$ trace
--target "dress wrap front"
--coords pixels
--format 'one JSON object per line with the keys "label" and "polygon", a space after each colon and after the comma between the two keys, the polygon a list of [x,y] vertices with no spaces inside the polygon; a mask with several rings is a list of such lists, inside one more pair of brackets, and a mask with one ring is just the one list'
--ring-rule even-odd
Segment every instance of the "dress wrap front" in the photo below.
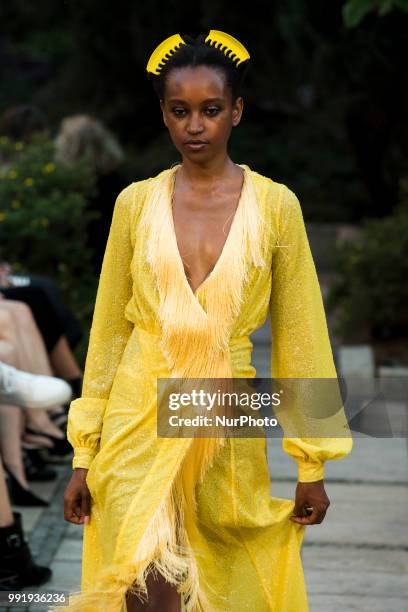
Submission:
{"label": "dress wrap front", "polygon": [[[252,345],[250,336],[271,314],[273,378],[336,378],[321,293],[297,196],[286,186],[264,177],[242,164],[244,179],[240,200],[224,247],[215,267],[195,292],[189,286],[177,246],[170,202],[177,165],[152,178],[130,184],[117,198],[100,278],[86,362],[82,397],[71,403],[68,422],[68,438],[74,449],[73,467],[88,468],[87,483],[92,496],[91,521],[84,527],[82,591],[70,597],[70,605],[57,610],[126,612],[125,594],[129,587],[143,596],[147,574],[156,570],[178,587],[185,612],[307,612],[308,606],[300,554],[305,527],[290,521],[295,501],[271,496],[265,438],[228,438],[222,439],[162,438],[157,435],[157,379],[162,378],[253,378],[257,374],[251,362]],[[352,439],[346,435],[338,438],[283,438],[283,449],[297,462],[299,482],[311,482],[323,478],[325,460],[342,458],[351,451]]]}

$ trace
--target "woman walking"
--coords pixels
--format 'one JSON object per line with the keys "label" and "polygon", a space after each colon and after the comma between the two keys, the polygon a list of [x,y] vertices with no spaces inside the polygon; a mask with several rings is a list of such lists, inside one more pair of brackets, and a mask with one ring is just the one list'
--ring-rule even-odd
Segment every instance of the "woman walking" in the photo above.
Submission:
{"label": "woman walking", "polygon": [[[322,522],[329,503],[324,487],[324,461],[342,458],[351,451],[352,438],[284,438],[283,447],[298,463],[298,482],[295,501],[271,497],[265,438],[167,438],[157,436],[157,378],[250,378],[257,375],[252,365],[250,336],[271,312],[273,378],[336,378],[322,299],[298,199],[288,187],[232,161],[228,154],[229,133],[240,123],[243,107],[240,86],[249,55],[244,46],[230,35],[213,30],[205,37],[172,36],[157,46],[146,67],[158,95],[165,123],[182,162],[151,178],[130,184],[117,198],[98,289],[81,397],[70,405],[68,435],[75,451],[74,472],[65,494],[65,519],[84,526],[82,593],[71,598],[69,610],[107,610],[111,612],[145,610],[204,612],[306,612],[307,600],[300,555],[305,526]],[[347,431],[343,412],[337,417]]]}

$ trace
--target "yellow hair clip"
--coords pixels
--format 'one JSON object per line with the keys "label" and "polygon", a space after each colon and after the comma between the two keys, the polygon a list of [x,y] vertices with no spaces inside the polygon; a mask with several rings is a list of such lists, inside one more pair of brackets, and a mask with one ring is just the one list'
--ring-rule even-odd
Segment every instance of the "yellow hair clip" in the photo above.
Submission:
{"label": "yellow hair clip", "polygon": [[[224,32],[217,30],[210,30],[205,42],[213,46],[222,52],[237,65],[250,58],[248,51],[236,38]],[[158,45],[151,55],[147,64],[146,71],[158,75],[159,75],[166,62],[180,47],[186,43],[179,34],[174,34],[163,41]]]}
{"label": "yellow hair clip", "polygon": [[249,52],[247,50],[236,38],[224,32],[217,30],[210,30],[205,42],[215,47],[224,53],[228,57],[235,62],[237,66],[244,61],[250,58]]}
{"label": "yellow hair clip", "polygon": [[177,49],[182,45],[186,43],[178,33],[167,38],[159,44],[150,56],[146,69],[149,72],[159,75],[166,62]]}

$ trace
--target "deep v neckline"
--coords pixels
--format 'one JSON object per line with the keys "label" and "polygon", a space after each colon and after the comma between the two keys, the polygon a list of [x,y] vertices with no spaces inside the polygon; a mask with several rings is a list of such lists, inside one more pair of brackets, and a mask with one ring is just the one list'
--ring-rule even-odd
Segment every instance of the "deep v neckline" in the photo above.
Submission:
{"label": "deep v neckline", "polygon": [[244,189],[246,185],[247,177],[247,170],[245,165],[237,164],[243,171],[243,179],[240,193],[238,201],[231,224],[220,254],[213,268],[194,291],[188,280],[178,244],[173,212],[173,205],[176,177],[178,169],[181,165],[180,163],[176,168],[172,175],[172,180],[170,192],[169,211],[169,215],[171,226],[171,234],[177,260],[179,271],[182,275],[185,283],[192,296],[197,299],[198,294],[218,272],[221,267],[224,260],[233,236],[233,231],[237,222],[238,213],[242,205],[243,195]]}

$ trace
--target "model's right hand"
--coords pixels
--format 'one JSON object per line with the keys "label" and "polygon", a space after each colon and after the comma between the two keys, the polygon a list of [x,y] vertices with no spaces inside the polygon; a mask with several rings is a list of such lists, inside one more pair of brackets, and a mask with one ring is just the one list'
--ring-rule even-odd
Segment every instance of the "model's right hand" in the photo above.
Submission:
{"label": "model's right hand", "polygon": [[91,507],[91,496],[86,482],[86,478],[88,470],[84,468],[76,468],[64,492],[64,518],[65,520],[74,524],[89,524]]}

